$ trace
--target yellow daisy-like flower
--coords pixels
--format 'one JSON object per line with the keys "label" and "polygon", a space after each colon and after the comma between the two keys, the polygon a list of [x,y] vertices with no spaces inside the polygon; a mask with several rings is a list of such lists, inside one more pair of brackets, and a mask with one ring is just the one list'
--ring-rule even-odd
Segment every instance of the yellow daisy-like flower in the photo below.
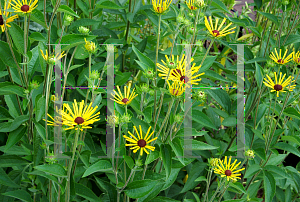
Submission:
{"label": "yellow daisy-like flower", "polygon": [[[65,129],[66,130],[73,129],[78,130],[79,128],[82,132],[84,128],[92,128],[92,127],[87,125],[93,124],[95,122],[101,120],[99,119],[98,119],[100,112],[97,112],[95,115],[94,113],[98,107],[99,106],[92,107],[92,103],[88,104],[90,105],[85,105],[83,100],[79,103],[77,103],[75,99],[73,105],[73,111],[70,107],[68,103],[64,103],[63,108],[64,106],[63,110],[60,111],[60,115],[62,116],[62,124],[70,127]],[[49,114],[47,115],[51,118]]]}
{"label": "yellow daisy-like flower", "polygon": [[240,161],[238,164],[236,164],[237,160],[235,160],[231,165],[231,158],[230,156],[228,163],[227,160],[227,156],[225,156],[225,158],[222,162],[219,158],[219,164],[214,167],[213,166],[214,172],[214,173],[222,175],[220,176],[222,177],[226,177],[228,182],[231,178],[231,180],[235,181],[235,179],[239,179],[241,178],[237,176],[240,176],[241,174],[237,172],[239,172],[245,169],[246,168],[242,168],[238,170],[236,170],[237,168],[241,163]]}
{"label": "yellow daisy-like flower", "polygon": [[300,51],[299,51],[296,53],[294,49],[293,54],[293,61],[297,64],[299,65],[300,63]]}
{"label": "yellow daisy-like flower", "polygon": [[46,49],[46,54],[44,54],[42,50],[40,50],[42,55],[42,56],[47,63],[50,64],[55,64],[55,61],[59,60],[67,54],[64,54],[64,50],[62,53],[57,53],[55,57],[54,56],[54,55],[49,56],[47,51]]}
{"label": "yellow daisy-like flower", "polygon": [[[177,66],[176,69],[171,70],[168,81],[169,80],[178,81],[183,83],[189,86],[188,84],[189,82],[189,77],[191,80],[191,84],[194,85],[198,85],[197,81],[201,81],[201,78],[196,78],[198,77],[204,74],[204,73],[193,75],[195,74],[199,71],[200,67],[201,66],[194,66],[197,64],[193,63],[193,64],[190,71],[186,72],[187,60],[186,62],[185,56],[184,54],[179,62],[179,56],[177,56],[177,63],[176,61]],[[164,79],[166,79],[170,70],[171,69],[167,67],[170,62],[169,58],[165,55],[168,64],[164,63],[166,62],[162,61],[164,65],[162,65],[158,63],[157,64],[159,73],[159,76],[163,78]],[[192,61],[195,59],[191,58],[190,62],[194,62]],[[174,56],[172,56],[172,61],[174,61]],[[186,77],[187,74],[187,79]]]}
{"label": "yellow daisy-like flower", "polygon": [[226,20],[226,18],[224,18],[222,22],[218,28],[218,23],[219,19],[217,18],[216,17],[216,22],[214,27],[213,24],[211,16],[209,16],[209,23],[207,18],[205,15],[205,25],[208,30],[213,37],[220,37],[225,36],[232,33],[235,33],[235,31],[230,31],[232,30],[236,28],[237,27],[235,27],[228,29],[232,23],[229,23],[226,27],[221,30],[221,29],[224,24]]}
{"label": "yellow daisy-like flower", "polygon": [[3,16],[6,16],[6,22],[5,22],[7,27],[12,27],[7,23],[13,22],[14,19],[19,17],[17,16],[19,15],[10,16],[12,17],[7,18],[9,14],[10,13],[6,11],[9,9],[10,9],[11,5],[11,1],[8,2],[8,6],[6,3],[6,0],[5,2],[3,12],[2,14],[1,10],[3,9],[0,9],[0,26],[3,33],[5,30],[5,28]]}
{"label": "yellow daisy-like flower", "polygon": [[155,12],[160,14],[166,11],[172,2],[172,0],[152,0],[152,2],[153,8]]}
{"label": "yellow daisy-like flower", "polygon": [[285,59],[285,57],[288,51],[288,50],[287,48],[282,58],[281,55],[281,48],[279,54],[279,56],[277,51],[276,48],[275,49],[276,57],[275,54],[273,52],[270,54],[270,58],[278,64],[283,65],[281,64],[285,64],[292,60],[294,58],[292,58],[294,54],[293,53],[289,54]]}
{"label": "yellow daisy-like flower", "polygon": [[198,9],[199,8],[195,6],[195,0],[188,0],[188,3],[186,0],[186,3],[189,9],[194,10]]}
{"label": "yellow daisy-like flower", "polygon": [[139,125],[140,134],[138,131],[136,127],[134,126],[135,131],[137,134],[138,138],[136,137],[129,131],[128,132],[133,138],[133,139],[125,135],[122,136],[127,140],[125,141],[131,142],[131,144],[125,144],[125,146],[134,146],[129,149],[133,149],[134,154],[135,153],[140,149],[140,154],[142,157],[144,151],[148,154],[150,153],[145,149],[149,149],[153,151],[156,149],[154,148],[156,147],[147,145],[148,144],[153,141],[157,139],[157,137],[153,138],[154,139],[149,140],[152,135],[153,135],[154,131],[149,135],[149,134],[151,127],[151,125],[149,128],[144,138],[143,138],[141,125]]}
{"label": "yellow daisy-like flower", "polygon": [[130,104],[133,99],[137,96],[139,95],[137,94],[135,94],[134,89],[135,91],[135,87],[132,91],[130,95],[130,90],[132,83],[129,83],[128,86],[124,86],[124,97],[122,94],[120,90],[119,86],[117,86],[118,92],[118,93],[114,90],[115,95],[113,94],[112,94],[114,98],[115,99],[110,99],[113,100],[119,104],[123,105],[127,105]]}
{"label": "yellow daisy-like flower", "polygon": [[84,46],[87,52],[91,53],[95,53],[96,49],[96,46],[94,42],[87,41],[85,37],[85,46]]}
{"label": "yellow daisy-like flower", "polygon": [[173,82],[172,87],[169,82],[168,80],[167,82],[169,87],[169,91],[171,95],[176,96],[176,97],[182,95],[185,90],[185,89],[182,82],[174,81]]}
{"label": "yellow daisy-like flower", "polygon": [[15,1],[16,0],[11,0],[16,4],[12,6],[14,7],[12,8],[16,11],[14,12],[28,13],[32,12],[37,6],[38,0],[33,0],[35,1],[30,0],[28,3],[28,0],[21,0],[23,1],[19,0]]}
{"label": "yellow daisy-like flower", "polygon": [[268,77],[268,81],[265,77],[263,83],[268,87],[272,88],[271,92],[277,91],[277,97],[279,97],[279,92],[287,92],[283,90],[285,89],[283,88],[288,88],[286,89],[292,92],[296,85],[293,85],[289,86],[291,83],[295,81],[293,77],[289,76],[283,83],[283,81],[286,75],[285,73],[282,77],[282,73],[280,72],[279,80],[277,80],[277,74],[278,73],[274,72],[275,78],[275,84],[273,81],[267,74],[266,76]]}

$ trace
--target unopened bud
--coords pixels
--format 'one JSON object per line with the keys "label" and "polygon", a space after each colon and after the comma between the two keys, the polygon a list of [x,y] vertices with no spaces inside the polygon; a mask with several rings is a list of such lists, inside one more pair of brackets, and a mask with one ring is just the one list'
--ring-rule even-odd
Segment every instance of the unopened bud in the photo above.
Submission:
{"label": "unopened bud", "polygon": [[245,152],[245,156],[249,158],[249,159],[253,159],[255,156],[254,151],[249,149]]}
{"label": "unopened bud", "polygon": [[96,70],[94,70],[91,72],[90,79],[95,80],[99,78],[100,76],[99,72]]}
{"label": "unopened bud", "polygon": [[87,28],[83,26],[80,26],[78,29],[78,31],[82,34],[89,34],[89,31],[91,31]]}

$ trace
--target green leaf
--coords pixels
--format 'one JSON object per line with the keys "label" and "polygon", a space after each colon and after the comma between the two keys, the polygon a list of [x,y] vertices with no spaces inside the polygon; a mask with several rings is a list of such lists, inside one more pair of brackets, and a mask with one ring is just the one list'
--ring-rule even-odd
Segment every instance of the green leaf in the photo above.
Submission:
{"label": "green leaf", "polygon": [[7,193],[2,193],[2,195],[8,196],[19,199],[26,202],[32,202],[32,200],[30,194],[24,190],[14,190],[16,191],[5,192]]}
{"label": "green leaf", "polygon": [[28,174],[41,176],[46,178],[55,182],[59,185],[61,185],[61,183],[59,183],[57,177],[54,176],[38,170],[35,170],[29,173]]}
{"label": "green leaf", "polygon": [[[181,169],[182,168],[176,168],[172,167],[171,173],[169,177],[165,182],[164,187],[163,185],[162,191],[167,189],[168,188],[174,183],[177,178],[178,174]],[[181,164],[180,162],[179,164]],[[174,167],[174,164],[173,165]]]}
{"label": "green leaf", "polygon": [[202,112],[198,110],[194,110],[193,109],[192,114],[193,121],[195,121],[207,127],[212,128],[216,130],[217,130],[216,126],[213,123],[209,118],[207,115]]}
{"label": "green leaf", "polygon": [[274,15],[272,14],[259,11],[258,10],[259,13],[267,18],[273,22],[278,26],[279,26],[278,18]]}
{"label": "green leaf", "polygon": [[20,188],[20,186],[10,179],[10,178],[2,168],[0,168],[0,184],[4,185],[5,186],[16,188]]}
{"label": "green leaf", "polygon": [[0,167],[12,167],[16,165],[25,165],[30,163],[26,160],[18,156],[14,155],[1,155],[0,158]]}
{"label": "green leaf", "polygon": [[44,142],[46,141],[46,131],[44,127],[40,124],[36,122],[35,123],[35,127],[39,135],[40,135]]}
{"label": "green leaf", "polygon": [[157,196],[159,197],[156,197],[153,199],[148,202],[179,202],[181,201],[177,200],[165,197],[161,196]]}
{"label": "green leaf", "polygon": [[255,174],[261,169],[259,165],[257,164],[252,164],[254,165],[250,165],[247,170],[244,177],[247,178],[251,177]]}
{"label": "green leaf", "polygon": [[257,148],[259,149],[254,149],[256,155],[260,157],[262,160],[266,161],[266,156],[264,148]]}
{"label": "green leaf", "polygon": [[246,194],[245,188],[244,187],[241,183],[237,182],[234,183],[230,182],[229,185],[234,188],[238,190],[240,194],[241,192],[245,194]]}
{"label": "green leaf", "polygon": [[54,176],[63,177],[67,176],[67,173],[65,169],[62,165],[55,163],[53,164],[47,164],[36,166],[34,168],[41,171],[54,175]]}
{"label": "green leaf", "polygon": [[197,181],[205,181],[206,183],[207,179],[203,176],[201,176],[196,179],[194,180]]}
{"label": "green leaf", "polygon": [[22,126],[19,127],[19,128],[11,132],[10,133],[7,140],[5,148],[5,153],[8,150],[18,142],[19,142],[19,141],[23,136],[24,135],[27,128],[28,127]]}
{"label": "green leaf", "polygon": [[203,142],[202,142],[192,139],[192,145],[185,145],[182,147],[186,150],[213,150],[219,148],[219,147],[212,146],[207,144]]}
{"label": "green leaf", "polygon": [[232,15],[228,10],[224,3],[222,1],[218,0],[214,0],[211,2],[211,6],[212,6],[221,10],[231,15]]}
{"label": "green leaf", "polygon": [[112,166],[110,162],[106,160],[100,160],[98,161],[92,165],[84,172],[83,177],[85,177],[91,175],[92,173],[99,172],[103,172],[112,171]]}
{"label": "green leaf", "polygon": [[[1,56],[0,58],[3,62],[5,64],[8,66],[15,68],[18,68],[18,66],[15,62],[12,54],[9,47],[8,43],[4,42],[5,41],[0,41],[0,48]],[[15,56],[18,63],[20,62],[20,54],[13,48],[12,47]]]}
{"label": "green leaf", "polygon": [[149,156],[148,154],[145,161],[145,165],[147,165],[154,161],[154,160],[158,159],[160,155],[159,151],[150,151]]}
{"label": "green leaf", "polygon": [[247,201],[246,197],[245,199],[231,199],[223,201],[224,202],[246,202]]}
{"label": "green leaf", "polygon": [[121,86],[127,82],[131,76],[132,73],[131,72],[127,72],[123,73],[122,72],[118,72],[116,75],[115,80],[115,85]]}
{"label": "green leaf", "polygon": [[41,97],[37,100],[36,101],[36,107],[35,105],[36,111],[36,117],[35,117],[37,122],[39,122],[41,119],[45,114],[45,109],[46,101],[45,97]]}
{"label": "green leaf", "polygon": [[177,137],[176,137],[171,141],[169,141],[169,143],[172,148],[172,149],[181,163],[183,164],[181,165],[185,165],[185,164],[183,156],[184,155],[183,148],[181,142],[181,138]]}
{"label": "green leaf", "polygon": [[256,70],[255,73],[255,78],[257,82],[257,85],[260,87],[262,85],[263,75],[263,71],[261,66],[256,62],[255,63]]}
{"label": "green leaf", "polygon": [[29,115],[22,115],[16,118],[15,119],[9,129],[9,132],[14,130],[18,128],[20,125],[29,120]]}
{"label": "green leaf", "polygon": [[157,185],[158,181],[157,181],[146,179],[142,180],[140,180],[132,182],[128,184],[124,191],[125,192],[127,196],[134,199],[143,197],[144,196],[150,192],[151,192],[152,189]]}
{"label": "green leaf", "polygon": [[[216,58],[216,56],[207,56],[204,61],[203,64],[200,69],[198,73],[201,73],[206,71],[211,67],[214,62]],[[203,58],[204,57],[198,57],[194,59],[197,61],[198,61],[200,62],[197,62],[197,65],[200,65]]]}
{"label": "green leaf", "polygon": [[[227,92],[222,89],[215,89],[213,90],[208,90],[206,91],[220,106],[228,113],[230,113],[231,109],[231,103],[230,98]],[[193,115],[194,117],[194,114]]]}
{"label": "green leaf", "polygon": [[37,41],[45,42],[48,40],[39,32],[35,32],[31,34],[29,38],[32,40]]}
{"label": "green leaf", "polygon": [[[23,29],[22,29],[15,23],[14,22],[10,23],[11,27],[8,29],[11,37],[12,37],[14,43],[17,49],[20,53],[24,54],[24,33]],[[28,43],[29,45],[31,44],[29,43]]]}
{"label": "green leaf", "polygon": [[262,5],[262,0],[254,0],[254,2],[258,10],[259,10]]}
{"label": "green leaf", "polygon": [[22,97],[25,97],[25,95],[24,91],[22,87],[16,85],[9,82],[4,82],[0,83],[0,95],[5,95],[16,94]]}
{"label": "green leaf", "polygon": [[98,24],[101,22],[94,19],[84,18],[80,18],[82,19],[79,19],[74,22],[70,25],[69,29],[72,30],[81,26],[88,26]]}
{"label": "green leaf", "polygon": [[[61,44],[70,44],[66,46],[65,46],[60,50],[63,51],[67,50],[71,48],[79,45],[85,43],[85,38],[88,41],[90,41],[96,38],[98,36],[88,35],[72,34],[68,34],[70,35],[64,35],[61,40]],[[58,42],[59,38],[56,42],[57,44]]]}
{"label": "green leaf", "polygon": [[103,0],[101,1],[96,4],[96,8],[111,9],[124,9],[124,8],[119,6],[113,2],[108,0]]}
{"label": "green leaf", "polygon": [[238,125],[237,124],[237,120],[235,116],[230,116],[226,118],[222,121],[222,125],[227,126],[225,127],[230,127]]}
{"label": "green leaf", "polygon": [[71,8],[66,5],[60,5],[60,6],[57,11],[59,12],[63,12],[67,14],[71,15],[75,17],[80,18]]}
{"label": "green leaf", "polygon": [[300,114],[296,109],[292,107],[289,107],[285,109],[284,110],[283,114],[292,118],[300,119]]}
{"label": "green leaf", "polygon": [[[300,42],[300,35],[297,34],[297,35],[286,35],[281,37],[281,46],[287,46],[291,44],[294,44]],[[287,40],[286,38],[288,36]],[[285,40],[285,44],[284,42]]]}
{"label": "green leaf", "polygon": [[207,131],[199,131],[199,132],[194,128],[189,129],[193,131],[192,132],[191,134],[184,134],[185,128],[183,128],[181,129],[176,133],[176,137],[192,136],[202,136],[207,133],[209,132]]}
{"label": "green leaf", "polygon": [[265,198],[265,202],[270,202],[272,201],[276,191],[276,182],[273,176],[270,172],[266,171],[263,172],[264,186]]}
{"label": "green leaf", "polygon": [[287,151],[293,153],[293,154],[298,156],[299,157],[300,157],[300,153],[298,149],[290,144],[283,142],[278,142],[278,143],[274,145],[274,149],[275,148]]}
{"label": "green leaf", "polygon": [[164,185],[164,181],[163,180],[159,180],[157,185],[147,194],[144,196],[140,198],[139,197],[139,201],[148,201],[152,199],[158,195],[161,191],[161,189],[162,189]]}
{"label": "green leaf", "polygon": [[276,178],[284,179],[288,179],[290,178],[286,171],[287,170],[285,170],[282,168],[275,165],[268,165],[264,167],[264,170],[270,171],[276,174]]}
{"label": "green leaf", "polygon": [[291,136],[281,136],[281,140],[284,140],[289,141],[295,143],[300,146],[300,137],[299,137],[295,135]]}
{"label": "green leaf", "polygon": [[117,200],[117,192],[116,187],[111,184],[109,183],[111,182],[107,182],[100,178],[95,177],[96,180],[98,184],[103,188],[108,195],[110,200],[108,201],[112,202],[116,202]]}
{"label": "green leaf", "polygon": [[46,26],[45,19],[43,13],[39,10],[38,9],[34,9],[31,14],[30,19],[35,22],[41,25],[46,29],[47,29],[47,24]]}
{"label": "green leaf", "polygon": [[172,149],[170,145],[166,144],[162,144],[160,147],[160,150],[163,162],[164,167],[166,171],[166,178],[168,178],[170,176],[172,164]]}
{"label": "green leaf", "polygon": [[134,47],[136,46],[132,45],[132,49],[135,53],[140,61],[141,62],[143,63],[154,70],[155,68],[155,63],[149,58],[142,53],[136,48]]}
{"label": "green leaf", "polygon": [[130,169],[133,169],[134,165],[135,165],[133,160],[132,157],[124,155],[123,157],[126,163]]}
{"label": "green leaf", "polygon": [[76,195],[80,196],[92,202],[94,201],[96,202],[103,201],[99,199],[92,190],[85,186],[79,183],[75,183],[75,189]]}

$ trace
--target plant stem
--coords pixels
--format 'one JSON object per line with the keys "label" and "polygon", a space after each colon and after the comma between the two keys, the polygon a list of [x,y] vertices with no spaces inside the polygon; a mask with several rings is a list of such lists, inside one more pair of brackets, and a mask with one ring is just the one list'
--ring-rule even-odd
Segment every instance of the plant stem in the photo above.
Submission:
{"label": "plant stem", "polygon": [[[204,56],[204,57],[201,62],[200,67],[201,67],[209,52],[215,40],[214,38],[213,38]],[[197,72],[199,72],[201,68],[199,68],[199,71]]]}
{"label": "plant stem", "polygon": [[67,179],[67,183],[66,192],[67,192],[65,196],[65,201],[70,201],[70,180],[71,180],[70,176],[72,168],[72,166],[74,159],[77,146],[79,134],[80,132],[79,128],[76,132],[75,136],[75,140],[73,146],[72,153],[72,157],[69,165],[68,166]]}
{"label": "plant stem", "polygon": [[[207,198],[208,201],[208,195],[209,187],[210,183],[213,170],[213,168],[210,168],[209,172],[208,177],[207,183],[206,190],[204,198],[204,202],[205,202]],[[200,196],[199,196],[200,198],[202,197]]]}

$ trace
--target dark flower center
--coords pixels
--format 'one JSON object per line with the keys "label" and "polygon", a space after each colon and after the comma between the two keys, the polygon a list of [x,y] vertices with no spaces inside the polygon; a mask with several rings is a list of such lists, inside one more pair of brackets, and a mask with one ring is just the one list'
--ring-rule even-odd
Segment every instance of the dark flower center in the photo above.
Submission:
{"label": "dark flower center", "polygon": [[157,7],[157,10],[160,11],[160,8],[162,12],[163,8],[164,7]]}
{"label": "dark flower center", "polygon": [[23,5],[21,8],[22,11],[25,12],[29,11],[29,8],[31,8],[27,5]]}
{"label": "dark flower center", "polygon": [[85,120],[81,117],[77,117],[74,122],[78,124],[79,125],[83,123],[84,121]]}
{"label": "dark flower center", "polygon": [[137,143],[139,147],[145,147],[146,145],[146,141],[142,139],[140,139]]}
{"label": "dark flower center", "polygon": [[284,62],[284,60],[280,59],[279,58],[278,63],[279,63],[283,64]]}
{"label": "dark flower center", "polygon": [[274,86],[274,90],[279,91],[283,89],[282,85],[277,84],[275,85]]}
{"label": "dark flower center", "polygon": [[173,95],[177,96],[178,94],[178,90],[174,89],[173,90]]}
{"label": "dark flower center", "polygon": [[230,170],[226,170],[225,173],[226,176],[231,176],[232,172]]}
{"label": "dark flower center", "polygon": [[175,69],[175,71],[174,69],[172,75],[175,76],[176,76],[176,72],[180,75],[181,75],[181,71],[179,69]]}
{"label": "dark flower center", "polygon": [[181,76],[180,79],[180,81],[184,81],[184,83],[188,82],[190,80],[184,76]]}
{"label": "dark flower center", "polygon": [[194,6],[191,6],[192,11],[194,8]]}
{"label": "dark flower center", "polygon": [[128,98],[124,98],[123,100],[122,98],[122,102],[126,104],[129,100]]}
{"label": "dark flower center", "polygon": [[4,24],[2,15],[0,15],[0,25],[3,25]]}
{"label": "dark flower center", "polygon": [[220,34],[218,30],[213,30],[212,33],[216,35],[214,36],[219,36]]}
{"label": "dark flower center", "polygon": [[[297,58],[298,64],[300,62],[300,58]],[[1,16],[0,18],[0,26],[1,24]]]}

